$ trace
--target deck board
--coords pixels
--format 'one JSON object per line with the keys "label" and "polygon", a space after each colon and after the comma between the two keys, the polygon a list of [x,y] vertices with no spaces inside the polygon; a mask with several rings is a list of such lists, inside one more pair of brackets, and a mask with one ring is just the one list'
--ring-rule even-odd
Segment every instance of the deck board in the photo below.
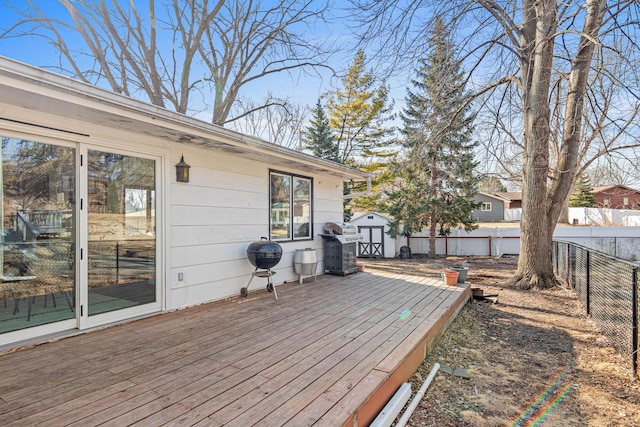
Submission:
{"label": "deck board", "polygon": [[424,352],[469,297],[469,288],[444,286],[438,279],[368,271],[344,277],[322,276],[315,282],[285,284],[278,287],[278,302],[271,293],[253,288],[247,299],[236,298],[150,317],[6,354],[0,355],[0,425],[141,425],[224,425],[229,426],[270,425],[365,425],[400,381],[404,381],[424,356]]}

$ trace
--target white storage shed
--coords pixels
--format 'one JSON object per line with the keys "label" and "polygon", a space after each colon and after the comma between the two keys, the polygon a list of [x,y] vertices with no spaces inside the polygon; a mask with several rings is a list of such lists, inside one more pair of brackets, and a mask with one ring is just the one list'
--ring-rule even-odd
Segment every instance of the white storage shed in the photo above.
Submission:
{"label": "white storage shed", "polygon": [[389,227],[390,217],[384,214],[375,212],[369,212],[365,213],[356,213],[350,221],[363,236],[363,241],[358,244],[358,257],[365,258],[394,258],[396,255],[396,241],[388,235]]}

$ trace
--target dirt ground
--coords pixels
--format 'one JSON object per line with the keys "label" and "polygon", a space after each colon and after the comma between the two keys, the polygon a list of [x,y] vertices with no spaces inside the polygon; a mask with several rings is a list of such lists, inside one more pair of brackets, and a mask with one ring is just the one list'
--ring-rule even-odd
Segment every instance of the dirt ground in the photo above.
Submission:
{"label": "dirt ground", "polygon": [[[497,294],[498,302],[473,300],[465,307],[440,339],[431,353],[411,379],[413,393],[418,390],[436,362],[442,366],[410,420],[410,426],[592,426],[640,426],[640,382],[632,380],[630,356],[623,357],[612,348],[591,319],[585,315],[580,303],[573,292],[560,287],[540,292],[512,289],[506,285],[516,267],[517,257],[492,258],[488,257],[450,257],[433,260],[415,257],[410,260],[378,260],[365,262],[366,268],[434,276],[439,276],[443,267],[462,264],[469,267],[468,280],[487,294]],[[467,374],[467,378],[446,373],[447,368],[457,369],[456,374]]]}

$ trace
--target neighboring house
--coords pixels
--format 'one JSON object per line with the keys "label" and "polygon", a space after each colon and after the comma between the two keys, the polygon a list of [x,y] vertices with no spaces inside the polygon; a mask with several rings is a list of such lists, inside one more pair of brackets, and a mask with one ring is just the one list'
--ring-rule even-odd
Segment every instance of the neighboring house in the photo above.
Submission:
{"label": "neighboring house", "polygon": [[388,233],[390,226],[391,217],[381,213],[373,212],[364,213],[360,212],[353,214],[351,222],[363,236],[363,241],[358,243],[358,251],[357,256],[364,258],[394,258],[396,255],[396,239],[391,238]]}
{"label": "neighboring house", "polygon": [[481,204],[477,209],[472,211],[472,217],[478,222],[485,222],[502,221],[505,219],[504,214],[505,204],[509,202],[509,200],[497,195],[488,194],[488,193],[479,192],[474,197],[474,202]]}
{"label": "neighboring house", "polygon": [[[292,262],[296,249],[316,248],[320,264],[317,271],[323,271],[322,227],[325,222],[343,220],[343,182],[351,180],[364,181],[370,178],[366,173],[254,138],[39,69],[0,57],[0,135],[2,139],[2,208],[0,270],[0,347],[52,334],[99,326],[239,295],[255,271],[245,255],[250,242],[266,237],[279,242],[283,249],[282,260],[274,267],[276,284],[297,281]],[[254,278],[251,290],[266,287],[266,279]]]}
{"label": "neighboring house", "polygon": [[505,202],[505,209],[515,209],[522,208],[522,192],[497,192],[493,194],[508,200],[508,202]]}
{"label": "neighboring house", "polygon": [[598,207],[614,209],[640,209],[640,191],[621,185],[610,185],[608,186],[602,186],[594,187],[592,191]]}

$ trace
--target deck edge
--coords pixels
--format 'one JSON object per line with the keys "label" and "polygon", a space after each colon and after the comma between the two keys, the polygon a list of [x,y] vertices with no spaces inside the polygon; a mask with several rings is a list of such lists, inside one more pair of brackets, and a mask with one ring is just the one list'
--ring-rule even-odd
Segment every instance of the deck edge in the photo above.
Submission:
{"label": "deck edge", "polygon": [[390,373],[379,369],[373,371],[384,373],[386,378],[363,402],[342,425],[345,427],[350,426],[367,426],[372,422],[400,386],[410,378],[434,347],[439,339],[460,312],[471,297],[471,284],[460,285],[464,289],[445,312],[410,351]]}

